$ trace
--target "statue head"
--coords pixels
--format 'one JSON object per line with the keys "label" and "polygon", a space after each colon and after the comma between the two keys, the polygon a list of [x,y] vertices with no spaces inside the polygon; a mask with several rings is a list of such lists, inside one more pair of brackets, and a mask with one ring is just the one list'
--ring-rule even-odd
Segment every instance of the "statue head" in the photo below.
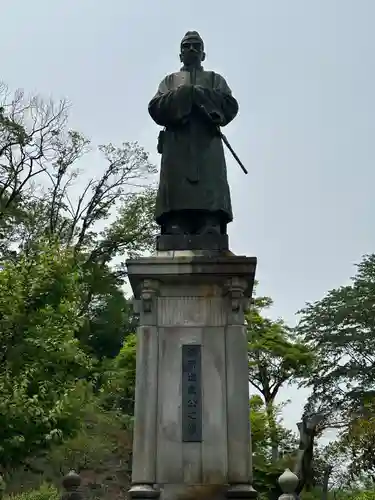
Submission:
{"label": "statue head", "polygon": [[188,31],[183,38],[181,42],[181,46],[180,61],[186,66],[200,67],[201,63],[205,58],[204,47],[204,43],[202,39],[197,31]]}

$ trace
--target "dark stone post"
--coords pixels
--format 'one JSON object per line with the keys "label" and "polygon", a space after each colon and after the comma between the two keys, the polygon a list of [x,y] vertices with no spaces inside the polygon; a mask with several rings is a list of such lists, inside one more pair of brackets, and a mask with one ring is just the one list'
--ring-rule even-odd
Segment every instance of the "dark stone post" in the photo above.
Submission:
{"label": "dark stone post", "polygon": [[308,491],[312,484],[312,476],[314,440],[315,438],[318,425],[323,421],[325,415],[317,413],[304,418],[297,425],[300,435],[300,440],[296,463],[293,471],[299,479],[299,483],[296,489],[297,496],[301,493],[304,488]]}
{"label": "dark stone post", "polygon": [[63,491],[61,499],[64,500],[83,500],[83,496],[80,489],[81,483],[81,477],[73,470],[68,473],[68,474],[64,476],[62,483],[64,491]]}

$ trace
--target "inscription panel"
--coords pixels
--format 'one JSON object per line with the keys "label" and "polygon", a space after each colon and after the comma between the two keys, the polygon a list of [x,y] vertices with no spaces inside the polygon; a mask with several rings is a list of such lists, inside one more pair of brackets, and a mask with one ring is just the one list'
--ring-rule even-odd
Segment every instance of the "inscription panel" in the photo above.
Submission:
{"label": "inscription panel", "polygon": [[182,345],[182,442],[202,442],[202,391],[201,368],[201,346],[196,344]]}
{"label": "inscription panel", "polygon": [[163,327],[168,326],[204,326],[208,325],[213,326],[224,326],[227,322],[227,315],[226,302],[220,297],[159,297],[157,301],[158,303],[158,325]]}

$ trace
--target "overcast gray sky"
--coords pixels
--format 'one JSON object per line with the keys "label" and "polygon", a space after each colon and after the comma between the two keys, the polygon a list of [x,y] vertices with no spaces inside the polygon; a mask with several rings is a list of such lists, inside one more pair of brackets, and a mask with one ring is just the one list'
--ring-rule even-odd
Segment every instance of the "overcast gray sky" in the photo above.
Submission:
{"label": "overcast gray sky", "polygon": [[[245,177],[235,162],[228,156],[228,166],[235,218],[229,229],[233,252],[258,256],[259,293],[273,296],[275,304],[272,314],[293,323],[295,312],[307,301],[318,299],[329,289],[346,282],[364,253],[373,252],[375,245],[373,192],[375,184],[374,162],[375,70],[375,0],[192,0],[185,2],[166,0],[36,0],[32,2],[14,0],[1,4],[0,78],[10,85],[57,98],[66,97],[72,102],[71,126],[79,129],[98,143],[137,140],[159,160],[155,150],[158,130],[149,117],[146,107],[163,76],[179,68],[179,43],[186,30],[198,30],[204,39],[207,53],[206,68],[216,70],[225,77],[240,105],[239,117],[226,129],[226,134],[250,173]],[[306,394],[286,388],[282,398],[294,397],[294,402],[284,411],[286,424],[295,426]]]}

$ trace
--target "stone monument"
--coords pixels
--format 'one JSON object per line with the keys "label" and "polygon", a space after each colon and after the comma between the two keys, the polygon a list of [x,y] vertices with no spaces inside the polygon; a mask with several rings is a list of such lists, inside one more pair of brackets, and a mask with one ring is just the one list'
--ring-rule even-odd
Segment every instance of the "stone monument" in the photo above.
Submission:
{"label": "stone monument", "polygon": [[233,217],[220,127],[230,122],[238,111],[238,105],[223,77],[201,67],[205,57],[203,41],[197,32],[187,32],[181,43],[181,70],[166,77],[149,105],[150,116],[163,128],[159,137],[158,150],[161,155],[161,168],[155,218],[161,229],[154,256],[126,261],[128,273],[140,319],[137,334],[137,366],[131,498],[173,498],[191,494],[192,488],[213,488],[214,494],[235,498],[255,498],[256,493],[252,486],[252,469],[249,412],[247,341],[244,314],[250,302],[255,278],[256,258],[235,255],[229,251],[227,225]]}

